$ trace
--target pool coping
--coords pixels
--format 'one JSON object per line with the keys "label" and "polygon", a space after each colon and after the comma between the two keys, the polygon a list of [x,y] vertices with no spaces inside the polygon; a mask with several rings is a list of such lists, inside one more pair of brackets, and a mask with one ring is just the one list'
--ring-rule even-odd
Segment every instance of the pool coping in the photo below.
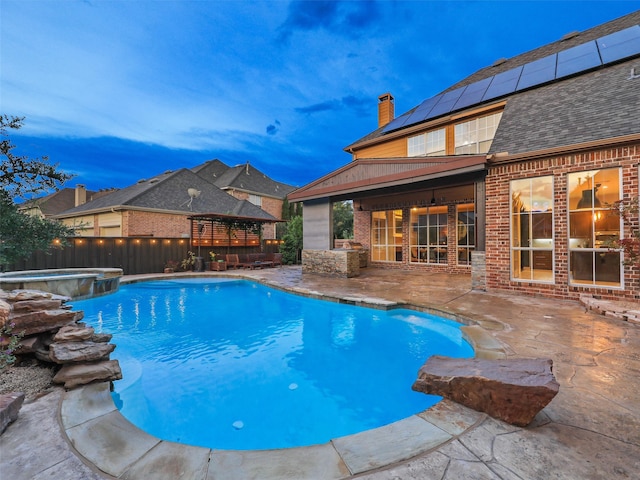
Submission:
{"label": "pool coping", "polygon": [[[326,443],[312,446],[272,450],[220,450],[187,445],[159,439],[141,430],[129,422],[117,409],[110,394],[110,381],[87,385],[64,393],[59,404],[59,420],[67,440],[84,460],[99,470],[115,477],[131,480],[153,478],[158,480],[184,478],[196,480],[219,480],[305,478],[342,479],[395,464],[428,452],[457,438],[483,421],[486,415],[445,399],[426,410],[385,426],[334,439]],[[232,277],[246,279],[301,295],[382,309],[409,308],[438,314],[449,318],[453,317],[446,312],[372,298],[341,298],[298,289],[292,290],[267,281],[238,275]],[[505,350],[497,340],[471,321],[463,319],[463,335],[473,346],[478,358],[504,358]],[[122,282],[127,283],[168,278],[154,275]],[[459,315],[452,319],[460,321]]]}

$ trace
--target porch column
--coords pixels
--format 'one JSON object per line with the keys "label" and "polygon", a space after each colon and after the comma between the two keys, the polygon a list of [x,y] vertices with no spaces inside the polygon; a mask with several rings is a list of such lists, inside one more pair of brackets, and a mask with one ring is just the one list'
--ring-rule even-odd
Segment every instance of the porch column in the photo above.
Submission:
{"label": "porch column", "polygon": [[308,250],[330,250],[332,247],[333,231],[332,210],[332,204],[329,198],[324,198],[317,200],[311,200],[303,202],[303,249]]}

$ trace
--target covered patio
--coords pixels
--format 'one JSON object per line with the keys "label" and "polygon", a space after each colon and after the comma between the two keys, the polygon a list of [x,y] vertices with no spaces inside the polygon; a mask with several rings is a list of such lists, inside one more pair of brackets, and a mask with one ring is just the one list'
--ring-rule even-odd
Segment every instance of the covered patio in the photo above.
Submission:
{"label": "covered patio", "polygon": [[483,261],[473,262],[473,255],[485,253],[485,196],[486,154],[455,156],[411,158],[358,158],[341,168],[310,184],[295,191],[288,197],[291,202],[302,202],[304,206],[304,238],[303,267],[305,257],[314,264],[313,255],[325,255],[319,251],[331,250],[333,235],[331,221],[332,203],[352,199],[354,210],[354,240],[370,252],[369,262],[373,265],[394,269],[438,271],[444,273],[466,273],[477,272],[480,277],[484,274]]}

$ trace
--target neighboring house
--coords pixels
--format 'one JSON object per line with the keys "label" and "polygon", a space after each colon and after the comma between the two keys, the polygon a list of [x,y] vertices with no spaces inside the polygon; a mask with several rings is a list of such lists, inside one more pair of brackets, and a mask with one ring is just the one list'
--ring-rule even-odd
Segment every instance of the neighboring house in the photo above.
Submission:
{"label": "neighboring house", "polygon": [[[182,169],[175,171],[168,171],[149,179],[140,180],[135,184],[60,213],[56,217],[68,225],[75,227],[81,236],[121,237],[150,236],[170,238],[182,238],[197,237],[197,227],[194,235],[194,222],[189,218],[196,215],[217,213],[227,216],[257,219],[259,223],[275,221],[275,217],[247,201],[239,200],[226,193],[208,181],[188,169]],[[205,231],[202,238],[213,240],[213,230]],[[256,243],[257,235],[253,235],[250,242],[243,238],[243,243]]]}
{"label": "neighboring house", "polygon": [[630,237],[639,227],[637,217],[630,228],[607,207],[614,202],[639,197],[640,131],[640,11],[580,33],[573,33],[556,42],[507,60],[501,59],[395,118],[393,97],[388,93],[379,97],[379,124],[376,130],[345,148],[354,161],[289,195],[289,201],[304,203],[304,247],[308,255],[331,248],[331,203],[351,198],[354,202],[354,239],[368,248],[373,266],[453,273],[470,272],[474,288],[499,289],[566,298],[589,294],[607,298],[640,299],[640,273],[636,267],[622,265],[622,254],[606,247],[607,240]]}
{"label": "neighboring house", "polygon": [[[282,219],[282,208],[284,200],[296,187],[273,180],[248,163],[231,167],[216,159],[190,169],[195,173],[240,200],[246,200],[259,207],[277,219]],[[266,224],[263,228],[263,238],[275,238],[275,224]]]}
{"label": "neighboring house", "polygon": [[98,198],[114,191],[114,189],[102,190],[97,192],[86,190],[85,185],[77,185],[75,189],[69,188],[65,188],[52,193],[47,196],[27,201],[19,205],[19,210],[23,213],[36,216],[43,218],[50,218],[62,212]]}

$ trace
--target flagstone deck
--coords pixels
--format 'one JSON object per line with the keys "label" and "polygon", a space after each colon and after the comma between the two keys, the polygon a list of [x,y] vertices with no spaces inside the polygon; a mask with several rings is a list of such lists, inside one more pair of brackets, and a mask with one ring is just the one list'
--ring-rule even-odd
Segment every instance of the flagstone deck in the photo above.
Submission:
{"label": "flagstone deck", "polygon": [[[325,445],[296,449],[244,452],[210,450],[161,441],[130,427],[114,408],[105,386],[95,385],[65,393],[59,389],[23,406],[18,419],[0,438],[0,478],[24,479],[31,478],[99,479],[103,478],[154,479],[313,479],[344,478],[421,480],[438,479],[632,479],[640,476],[640,324],[598,314],[578,302],[470,291],[470,277],[365,268],[359,277],[347,279],[302,274],[298,266],[238,272],[222,272],[215,275],[241,275],[314,296],[346,299],[353,303],[409,303],[472,323],[470,335],[488,358],[498,355],[552,358],[560,392],[527,428],[515,427],[448,402],[386,427],[336,440]],[[123,277],[123,283],[149,277]]]}

